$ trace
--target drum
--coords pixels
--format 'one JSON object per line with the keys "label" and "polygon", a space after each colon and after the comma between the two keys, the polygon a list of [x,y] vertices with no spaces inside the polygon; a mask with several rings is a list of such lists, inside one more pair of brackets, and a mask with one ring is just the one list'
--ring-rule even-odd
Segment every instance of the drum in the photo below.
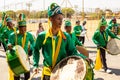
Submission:
{"label": "drum", "polygon": [[84,60],[80,57],[76,56],[70,56],[66,58],[61,61],[59,61],[61,62],[57,64],[53,70],[50,77],[50,80],[93,80],[93,70],[89,64],[88,65],[87,61]]}
{"label": "drum", "polygon": [[7,61],[10,68],[16,76],[18,76],[23,73],[25,73],[29,71],[30,71],[30,67],[29,63],[28,58],[24,50],[21,46],[17,45],[14,47],[13,46],[13,50],[8,50],[6,54],[7,58]]}
{"label": "drum", "polygon": [[115,55],[120,54],[120,40],[116,39],[110,39],[107,45],[108,53],[112,55]]}

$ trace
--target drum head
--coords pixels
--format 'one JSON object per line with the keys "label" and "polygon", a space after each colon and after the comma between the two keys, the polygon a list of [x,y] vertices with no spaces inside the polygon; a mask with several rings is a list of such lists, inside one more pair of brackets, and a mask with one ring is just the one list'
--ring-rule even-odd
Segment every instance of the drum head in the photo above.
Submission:
{"label": "drum head", "polygon": [[50,80],[84,80],[86,73],[86,66],[85,62],[82,58],[75,56],[70,56],[66,58],[61,61],[59,61],[61,62],[57,64],[53,70],[51,74]]}
{"label": "drum head", "polygon": [[112,39],[108,42],[107,46],[107,50],[108,49],[110,54],[113,55],[115,55],[120,54],[120,40],[116,39]]}
{"label": "drum head", "polygon": [[16,51],[16,55],[17,55],[20,61],[20,62],[26,71],[29,71],[30,70],[30,66],[29,63],[28,58],[24,50],[21,46],[17,45],[15,47]]}

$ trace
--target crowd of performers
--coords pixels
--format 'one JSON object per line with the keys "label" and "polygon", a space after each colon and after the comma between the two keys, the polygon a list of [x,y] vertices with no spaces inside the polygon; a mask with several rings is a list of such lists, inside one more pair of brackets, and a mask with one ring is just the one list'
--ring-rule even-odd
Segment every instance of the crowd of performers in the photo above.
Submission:
{"label": "crowd of performers", "polygon": [[[43,63],[42,77],[40,78],[43,80],[50,80],[50,76],[53,68],[63,59],[69,56],[74,55],[79,56],[85,60],[89,63],[92,64],[92,60],[89,58],[89,54],[87,53],[82,52],[81,49],[79,52],[79,47],[83,47],[84,48],[85,37],[87,30],[85,27],[85,26],[87,22],[85,21],[84,20],[81,26],[79,20],[76,21],[76,24],[73,30],[73,32],[71,32],[72,30],[71,21],[67,20],[65,22],[64,27],[66,32],[63,32],[61,29],[62,24],[63,20],[63,14],[61,10],[60,6],[55,3],[53,3],[49,6],[48,11],[48,17],[51,23],[48,31],[44,31],[43,26],[42,28],[42,23],[39,24],[39,29],[36,34],[37,36],[36,40],[33,35],[29,32],[27,32],[27,24],[25,15],[22,12],[19,16],[17,22],[17,28],[13,23],[13,21],[11,17],[4,12],[3,12],[2,16],[2,20],[0,26],[0,41],[3,46],[5,51],[10,50],[16,45],[20,45],[25,51],[29,58],[32,54],[34,63],[33,65],[34,67],[33,72],[34,72],[38,73],[39,69],[38,70],[39,64],[40,54],[39,50],[43,49],[42,50],[42,54],[44,58]],[[105,72],[109,73],[112,71],[107,67],[106,58],[106,54],[104,49],[102,48],[106,48],[106,47],[108,40],[108,36],[110,36],[112,38],[116,38],[120,40],[120,37],[117,36],[118,32],[118,25],[115,17],[112,18],[110,22],[110,23],[107,24],[106,18],[102,17],[99,24],[97,29],[94,34],[92,39],[99,49],[100,49],[102,62]],[[28,80],[30,77],[30,71],[25,73],[24,74],[24,80]],[[91,77],[86,77],[86,80],[94,80],[94,71]],[[15,76],[13,72],[14,79],[13,77],[13,80],[19,80],[20,80],[20,76]],[[9,74],[11,75],[11,69],[9,67]],[[8,80],[12,80],[11,76],[8,78],[10,79]]]}

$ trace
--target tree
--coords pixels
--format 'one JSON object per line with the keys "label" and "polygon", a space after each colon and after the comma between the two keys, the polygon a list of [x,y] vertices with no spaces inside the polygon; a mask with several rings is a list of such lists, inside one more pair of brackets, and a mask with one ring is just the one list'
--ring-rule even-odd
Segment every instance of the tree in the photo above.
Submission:
{"label": "tree", "polygon": [[99,19],[103,16],[101,15],[104,15],[103,9],[102,11],[100,8],[96,8],[95,11],[95,12],[97,15],[97,19]]}
{"label": "tree", "polygon": [[108,9],[107,10],[106,8],[105,13],[106,18],[108,18],[112,17],[113,14],[112,10]]}
{"label": "tree", "polygon": [[16,18],[16,13],[12,10],[8,10],[10,11],[6,11],[7,15],[14,19]]}
{"label": "tree", "polygon": [[18,14],[23,13],[27,16],[25,17],[28,17],[30,13],[28,10],[18,10],[17,12],[16,10],[16,15],[20,15]]}
{"label": "tree", "polygon": [[71,8],[63,8],[62,10],[63,14],[67,15],[66,16],[66,17],[70,17],[76,12]]}

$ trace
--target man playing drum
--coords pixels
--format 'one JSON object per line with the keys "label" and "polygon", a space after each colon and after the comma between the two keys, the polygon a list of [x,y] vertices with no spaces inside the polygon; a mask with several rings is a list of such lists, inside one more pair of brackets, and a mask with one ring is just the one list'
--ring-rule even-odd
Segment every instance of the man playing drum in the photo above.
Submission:
{"label": "man playing drum", "polygon": [[6,18],[7,26],[6,24],[7,27],[6,28],[1,35],[1,38],[5,45],[5,50],[6,52],[7,48],[8,39],[11,33],[15,32],[17,30],[14,26],[12,22],[12,19],[9,17]]}
{"label": "man playing drum", "polygon": [[108,40],[108,36],[111,36],[109,37],[120,39],[120,38],[116,36],[112,33],[111,32],[109,29],[106,29],[107,23],[107,22],[103,16],[99,24],[98,28],[95,32],[92,39],[93,41],[97,46],[97,48],[101,49],[100,50],[102,63],[104,68],[104,71],[108,73],[111,73],[111,71],[112,70],[108,69],[106,61],[106,55],[104,47],[105,48],[106,48]]}
{"label": "man playing drum", "polygon": [[77,51],[75,47],[72,42],[71,38],[70,38],[69,34],[66,33],[61,31],[62,22],[63,18],[63,14],[62,14],[60,6],[55,3],[52,3],[48,9],[48,15],[51,22],[51,24],[50,28],[47,32],[45,31],[40,33],[37,37],[34,49],[33,57],[34,63],[34,72],[38,73],[38,66],[40,65],[38,65],[40,57],[39,51],[42,47],[42,53],[44,58],[43,63],[43,69],[42,76],[42,80],[50,80],[50,76],[53,69],[56,65],[58,63],[64,58],[71,55],[75,55],[80,56],[85,59],[86,57],[84,55],[77,53]]}
{"label": "man playing drum", "polygon": [[[8,40],[8,48],[11,50],[13,46],[18,45],[22,46],[22,47],[25,51],[28,56],[28,44],[30,40],[30,45],[33,45],[31,47],[33,50],[34,43],[34,39],[31,33],[27,32],[26,31],[26,22],[24,19],[23,21],[19,21],[18,24],[18,28],[19,32],[18,32],[11,34],[9,39]],[[24,80],[28,80],[30,76],[30,72],[28,72],[24,74],[25,76]],[[14,76],[14,80],[20,80],[20,76]]]}
{"label": "man playing drum", "polygon": [[119,26],[115,17],[113,17],[109,23],[108,27],[107,28],[111,30],[115,35],[119,35],[118,34],[119,29],[118,31],[119,27]]}
{"label": "man playing drum", "polygon": [[2,38],[3,36],[4,31],[8,28],[7,27],[6,20],[8,16],[7,15],[4,11],[2,14],[2,18],[0,31],[0,41],[1,41],[5,51],[6,51],[6,43],[4,39]]}
{"label": "man playing drum", "polygon": [[[77,49],[78,47],[81,48],[79,46],[83,47],[82,43],[79,41],[75,34],[75,32],[71,33],[72,27],[71,26],[71,22],[69,21],[65,21],[65,29],[68,34],[70,34],[70,36],[73,42],[73,45],[77,46]],[[82,53],[81,51],[81,53],[86,56],[88,57],[89,55],[87,51],[87,49],[86,51],[84,47],[85,52]],[[78,49],[78,50],[79,50],[80,49]],[[82,51],[83,51],[83,50],[82,49]]]}

